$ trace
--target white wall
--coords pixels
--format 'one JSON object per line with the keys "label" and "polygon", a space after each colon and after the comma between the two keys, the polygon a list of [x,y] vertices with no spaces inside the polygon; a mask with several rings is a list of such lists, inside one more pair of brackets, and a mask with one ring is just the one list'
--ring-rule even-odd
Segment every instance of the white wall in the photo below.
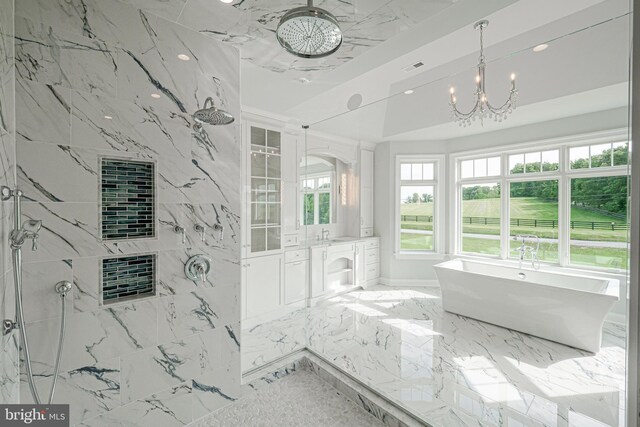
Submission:
{"label": "white wall", "polygon": [[[380,236],[381,246],[380,260],[381,264],[381,277],[384,283],[402,285],[420,285],[425,284],[436,279],[432,266],[442,260],[433,259],[429,260],[403,259],[397,259],[394,254],[395,207],[397,202],[395,198],[395,159],[397,155],[415,155],[442,154],[447,152],[447,141],[433,142],[413,142],[388,142],[377,144],[375,154],[375,174],[374,187],[376,196],[374,205],[375,227],[376,235]],[[446,182],[441,184],[440,194],[446,194]],[[447,160],[442,165],[446,167]],[[448,212],[444,218],[449,217]]]}

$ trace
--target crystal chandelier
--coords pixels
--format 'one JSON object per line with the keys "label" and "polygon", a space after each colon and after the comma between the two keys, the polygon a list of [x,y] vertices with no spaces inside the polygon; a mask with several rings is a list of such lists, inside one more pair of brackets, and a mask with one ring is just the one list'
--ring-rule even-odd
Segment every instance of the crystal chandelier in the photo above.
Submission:
{"label": "crystal chandelier", "polygon": [[516,107],[516,101],[518,93],[515,82],[515,74],[511,74],[511,86],[509,98],[499,107],[494,107],[489,103],[485,88],[485,72],[486,66],[484,54],[483,39],[483,31],[490,23],[486,20],[478,21],[473,28],[480,31],[480,53],[478,67],[478,73],[476,77],[476,102],[471,111],[464,113],[457,108],[455,90],[452,86],[450,89],[450,105],[454,119],[460,126],[468,126],[478,118],[483,125],[485,119],[492,119],[497,122],[504,120]]}

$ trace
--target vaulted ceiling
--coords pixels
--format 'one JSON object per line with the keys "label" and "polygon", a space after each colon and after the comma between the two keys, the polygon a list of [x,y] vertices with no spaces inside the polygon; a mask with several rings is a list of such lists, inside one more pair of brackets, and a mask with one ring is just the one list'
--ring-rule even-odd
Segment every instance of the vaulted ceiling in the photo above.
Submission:
{"label": "vaulted ceiling", "polygon": [[[333,13],[342,25],[345,43],[336,54],[316,60],[298,58],[284,51],[275,40],[275,28],[286,10],[307,4],[305,0],[234,0],[229,4],[216,0],[121,0],[238,47],[242,60],[242,100],[245,111],[277,115],[297,123],[317,123],[315,128],[353,138],[371,140],[443,138],[494,129],[493,125],[466,131],[453,126],[447,108],[447,86],[454,83],[463,93],[472,92],[473,68],[477,60],[478,40],[472,25],[476,20],[488,18],[491,22],[484,38],[488,56],[496,62],[490,65],[489,89],[500,98],[503,82],[512,71],[518,72],[521,91],[520,113],[506,122],[508,126],[614,108],[626,105],[624,85],[628,78],[625,65],[629,28],[624,16],[629,7],[627,0],[395,0],[317,0],[314,4]],[[532,55],[529,48],[547,40],[552,47],[543,55]],[[582,30],[614,18],[611,23],[589,30]],[[414,70],[408,66],[421,61],[425,66]],[[415,89],[410,98],[402,94],[406,89]]]}

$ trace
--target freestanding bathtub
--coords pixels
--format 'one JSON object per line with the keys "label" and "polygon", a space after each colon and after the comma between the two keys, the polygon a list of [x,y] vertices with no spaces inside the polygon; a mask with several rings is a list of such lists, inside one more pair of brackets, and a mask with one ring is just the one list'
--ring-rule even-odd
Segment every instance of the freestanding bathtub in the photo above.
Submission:
{"label": "freestanding bathtub", "polygon": [[617,296],[604,294],[613,280],[594,277],[524,269],[485,262],[456,259],[436,265],[435,269],[441,286],[443,307],[447,311],[526,333],[595,353],[600,349],[603,323],[607,314],[617,300]]}

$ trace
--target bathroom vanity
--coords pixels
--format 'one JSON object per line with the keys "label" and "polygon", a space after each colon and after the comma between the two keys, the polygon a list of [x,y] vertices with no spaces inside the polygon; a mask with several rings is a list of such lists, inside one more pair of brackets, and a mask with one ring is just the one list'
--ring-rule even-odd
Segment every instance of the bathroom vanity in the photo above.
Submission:
{"label": "bathroom vanity", "polygon": [[353,141],[341,141],[315,136],[305,135],[302,129],[295,129],[276,121],[246,115],[243,127],[243,180],[245,212],[251,213],[242,219],[242,311],[243,327],[262,323],[308,306],[324,298],[361,286],[377,284],[379,276],[379,239],[374,237],[374,155],[372,148]]}

